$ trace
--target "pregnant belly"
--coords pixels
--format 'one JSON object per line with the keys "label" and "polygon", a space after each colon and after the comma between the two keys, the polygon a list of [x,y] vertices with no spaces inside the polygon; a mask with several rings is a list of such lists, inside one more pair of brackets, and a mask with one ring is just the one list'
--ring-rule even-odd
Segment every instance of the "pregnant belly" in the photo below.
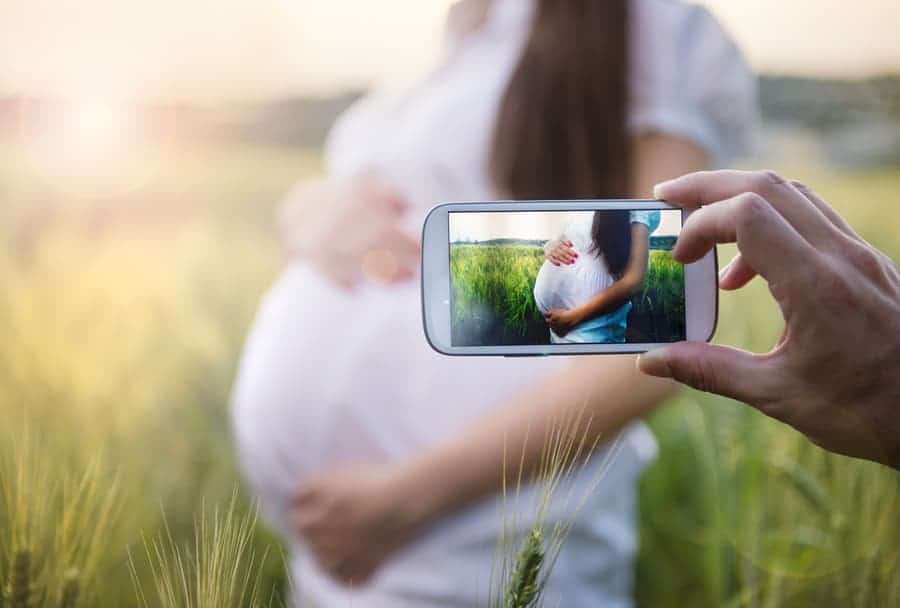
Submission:
{"label": "pregnant belly", "polygon": [[611,285],[613,281],[605,271],[605,268],[599,260],[585,255],[581,257],[572,265],[556,266],[548,262],[544,262],[536,278],[534,291],[535,303],[541,312],[546,312],[552,309],[561,309],[566,310],[576,307]]}
{"label": "pregnant belly", "polygon": [[570,309],[573,305],[567,295],[567,286],[574,278],[574,268],[570,266],[557,266],[545,261],[539,271],[535,282],[534,295],[536,304],[540,311],[545,313],[553,309]]}
{"label": "pregnant belly", "polygon": [[244,469],[263,499],[266,493],[284,502],[306,477],[342,464],[402,459],[457,431],[514,392],[524,390],[539,368],[550,369],[555,363],[535,360],[529,362],[442,357],[429,349],[423,337],[417,285],[413,283],[390,288],[364,287],[349,293],[333,287],[310,269],[300,264],[289,269],[264,299],[245,349],[234,394],[234,427]]}
{"label": "pregnant belly", "polygon": [[245,472],[263,498],[266,493],[286,501],[303,480],[324,470],[343,464],[401,459],[457,431],[515,391],[523,390],[539,369],[550,369],[555,363],[533,360],[447,358],[432,352],[423,336],[418,290],[416,283],[387,288],[368,286],[349,293],[334,287],[311,269],[299,264],[286,271],[263,301],[244,351],[233,397],[234,430]]}

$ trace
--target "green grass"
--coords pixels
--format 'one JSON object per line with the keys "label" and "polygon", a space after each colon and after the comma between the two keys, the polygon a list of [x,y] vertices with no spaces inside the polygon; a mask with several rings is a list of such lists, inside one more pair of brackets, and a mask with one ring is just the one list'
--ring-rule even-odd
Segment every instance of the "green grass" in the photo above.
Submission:
{"label": "green grass", "polygon": [[[164,578],[147,563],[143,539],[161,539],[164,568],[180,548],[183,561],[199,551],[215,562],[216,553],[195,539],[199,521],[215,522],[232,512],[231,529],[250,534],[240,558],[252,555],[262,601],[285,581],[276,540],[252,519],[253,507],[243,494],[228,511],[237,477],[229,434],[227,399],[242,341],[260,296],[279,268],[280,255],[269,224],[274,203],[297,176],[317,169],[316,155],[286,149],[240,145],[185,146],[151,151],[141,179],[106,187],[100,167],[92,180],[62,178],[46,171],[18,146],[0,143],[0,285],[0,472],[0,580],[10,582],[29,554],[28,576],[43,606],[58,606],[77,580],[79,606],[114,608],[140,605],[129,572],[129,548],[149,604],[158,605],[153,593]],[[685,391],[650,421],[660,438],[661,454],[642,482],[640,524],[643,532],[636,589],[641,607],[898,606],[900,595],[900,479],[876,465],[825,455],[790,431],[733,402]],[[801,166],[787,172],[817,186],[867,238],[900,260],[896,215],[900,194],[900,169],[848,173]],[[758,281],[741,293],[723,295],[718,340],[760,350],[772,344],[782,328],[765,286]],[[213,577],[224,571],[195,564]],[[214,526],[207,524],[205,538],[215,538]]]}
{"label": "green grass", "polygon": [[519,245],[453,245],[451,249],[452,305],[453,344],[470,344],[475,337],[496,344],[547,344],[549,337],[547,326],[535,304],[533,294],[535,279],[544,260],[543,250],[538,247]]}
{"label": "green grass", "polygon": [[[453,343],[459,345],[496,344],[515,345],[549,344],[548,327],[534,301],[533,292],[536,278],[545,257],[540,247],[524,245],[490,245],[456,244],[451,246],[452,308]],[[628,321],[629,327],[628,342],[674,341],[683,338],[685,324],[683,267],[673,261],[669,251],[652,250],[647,273],[642,289],[632,298],[633,308]]]}

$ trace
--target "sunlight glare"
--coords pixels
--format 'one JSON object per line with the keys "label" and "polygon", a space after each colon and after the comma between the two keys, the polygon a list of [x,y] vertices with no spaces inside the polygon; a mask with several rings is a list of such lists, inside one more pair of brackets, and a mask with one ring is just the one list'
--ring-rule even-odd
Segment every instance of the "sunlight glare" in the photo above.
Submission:
{"label": "sunlight glare", "polygon": [[111,148],[122,142],[130,129],[130,122],[127,110],[103,99],[83,99],[72,102],[66,112],[63,125],[65,132],[66,139],[82,153],[87,152],[94,154],[109,152]]}

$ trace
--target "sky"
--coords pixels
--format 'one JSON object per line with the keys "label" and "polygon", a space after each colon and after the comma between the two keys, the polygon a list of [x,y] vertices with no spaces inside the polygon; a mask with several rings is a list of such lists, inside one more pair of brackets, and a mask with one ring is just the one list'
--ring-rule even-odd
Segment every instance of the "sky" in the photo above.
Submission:
{"label": "sky", "polygon": [[[328,94],[384,81],[409,79],[426,67],[438,48],[442,19],[451,0],[129,0],[0,0],[0,95],[14,93],[113,98],[155,98],[201,100],[256,100],[296,94]],[[767,72],[826,76],[859,77],[885,72],[900,73],[900,38],[896,32],[900,17],[900,1],[891,0],[704,0],[743,46],[756,69]]]}
{"label": "sky", "polygon": [[[470,213],[458,212],[450,214],[450,242],[463,241],[485,241],[494,239],[507,238],[526,240],[546,240],[560,236],[567,226],[581,216],[590,216],[594,212],[486,212]],[[672,236],[680,233],[681,223],[681,212],[677,210],[662,210],[660,226],[654,231],[653,236]]]}

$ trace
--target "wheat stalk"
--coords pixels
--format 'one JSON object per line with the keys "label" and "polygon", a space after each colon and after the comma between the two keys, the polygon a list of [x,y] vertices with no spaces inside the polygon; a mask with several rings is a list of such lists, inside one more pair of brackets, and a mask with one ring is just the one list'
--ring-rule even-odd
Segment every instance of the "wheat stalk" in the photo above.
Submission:
{"label": "wheat stalk", "polygon": [[252,543],[258,515],[255,506],[248,514],[242,514],[238,505],[238,495],[236,489],[226,509],[215,508],[210,512],[204,505],[195,522],[195,532],[192,545],[188,547],[178,544],[164,516],[164,532],[153,540],[143,539],[144,549],[153,581],[155,602],[149,602],[142,585],[134,556],[129,551],[129,566],[139,603],[142,607],[159,606],[163,608],[260,608],[271,604],[271,596],[267,603],[262,596],[262,568],[268,556],[268,550],[258,555]]}
{"label": "wheat stalk", "polygon": [[[39,442],[26,426],[9,445],[14,446],[10,454],[0,454],[0,520],[4,527],[2,533],[9,538],[9,549],[0,550],[0,562],[9,566],[12,573],[5,605],[9,608],[50,604],[69,608],[86,599],[86,591],[92,592],[91,583],[96,581],[102,562],[108,557],[108,541],[120,513],[121,503],[117,480],[106,483],[100,458],[94,458],[82,471],[74,472],[63,459],[53,458],[39,451]],[[27,588],[20,583],[26,578],[30,581]]]}
{"label": "wheat stalk", "polygon": [[[589,441],[592,417],[586,415],[584,406],[579,411],[551,424],[545,438],[537,478],[541,484],[540,499],[534,519],[517,553],[514,562],[510,558],[509,546],[517,526],[517,512],[510,521],[508,517],[506,484],[508,460],[504,449],[502,497],[503,501],[504,519],[498,544],[498,556],[492,570],[489,589],[490,605],[495,608],[531,608],[540,605],[543,590],[568,535],[580,510],[604,477],[619,448],[620,435],[608,446],[595,476],[575,505],[571,507],[573,485],[563,496],[558,495],[560,484],[588,464],[601,438]],[[551,503],[558,503],[567,517],[556,522],[547,531],[546,518]],[[523,483],[524,471],[524,457],[529,439],[526,435],[520,458],[515,490],[516,503]],[[495,585],[497,575],[505,584]],[[497,597],[498,590],[502,590],[502,597]]]}
{"label": "wheat stalk", "polygon": [[530,532],[523,544],[518,557],[517,563],[509,582],[506,592],[506,608],[528,608],[539,595],[541,585],[539,578],[544,557],[543,534],[541,528],[535,527]]}

